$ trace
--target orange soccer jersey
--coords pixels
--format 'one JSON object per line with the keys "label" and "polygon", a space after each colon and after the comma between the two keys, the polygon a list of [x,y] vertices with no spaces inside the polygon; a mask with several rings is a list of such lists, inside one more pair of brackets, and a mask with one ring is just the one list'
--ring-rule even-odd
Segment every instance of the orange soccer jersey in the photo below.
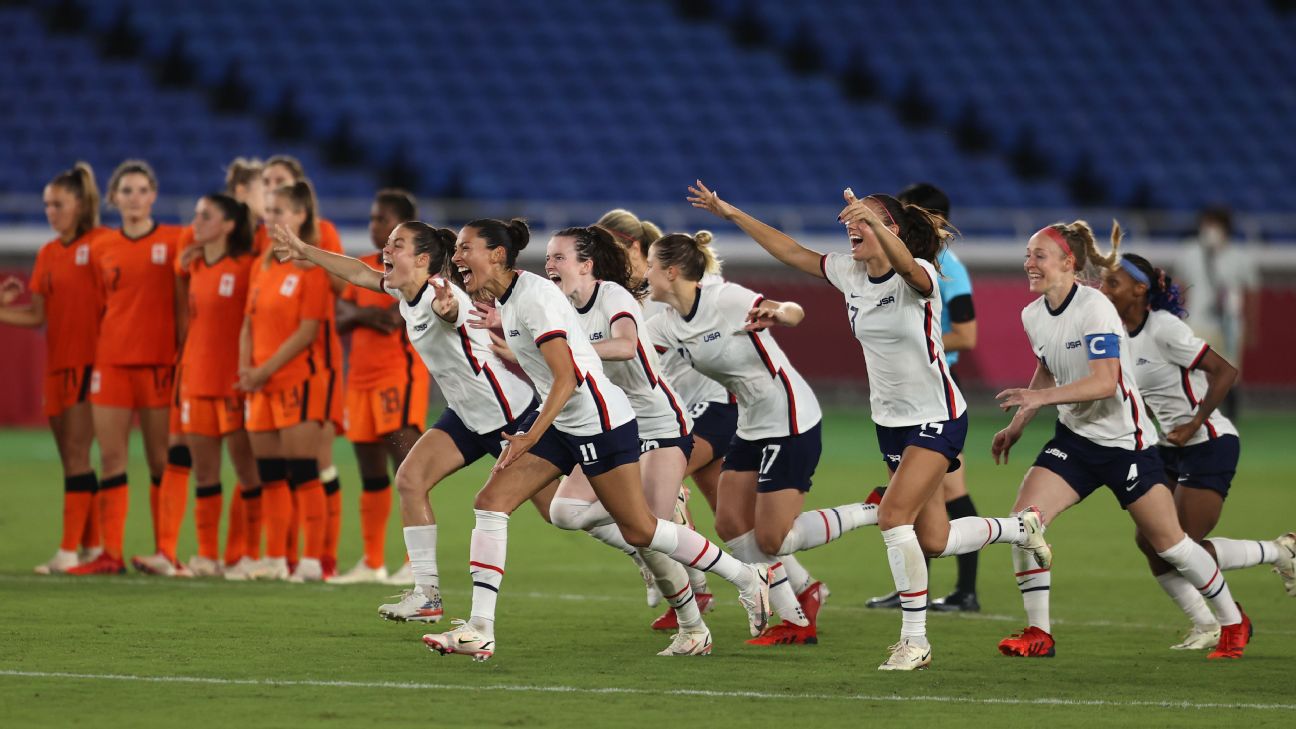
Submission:
{"label": "orange soccer jersey", "polygon": [[[330,221],[321,218],[319,222],[319,239],[316,245],[323,250],[339,254],[344,252],[340,237],[335,225]],[[253,252],[259,255],[264,253],[273,245],[268,227],[264,224],[260,224],[254,232]]]}
{"label": "orange soccer jersey", "polygon": [[[348,388],[363,389],[375,387],[392,379],[410,377],[411,364],[420,361],[408,339],[404,325],[388,335],[370,327],[359,326],[352,330],[349,367],[347,382]],[[390,295],[348,284],[342,295],[343,299],[361,307],[390,308],[396,303]],[[381,254],[377,253],[359,259],[372,268],[382,270]],[[423,369],[420,363],[417,369]]]}
{"label": "orange soccer jersey", "polygon": [[47,328],[46,345],[47,357],[46,372],[84,368],[94,363],[98,337],[102,301],[93,269],[91,250],[95,240],[107,230],[98,228],[67,244],[57,239],[46,243],[38,252],[30,283],[31,291],[43,297]]}
{"label": "orange soccer jersey", "polygon": [[244,316],[252,270],[261,261],[248,253],[235,257],[227,255],[210,264],[200,255],[191,262],[187,270],[189,280],[188,329],[182,357],[182,387],[185,398],[227,398],[235,396],[234,386],[238,376],[238,339]]}
{"label": "orange soccer jersey", "polygon": [[174,262],[181,230],[178,226],[157,225],[141,238],[131,239],[116,229],[96,239],[91,252],[104,297],[104,308],[95,360],[96,367],[143,365],[169,366],[174,364],[176,352],[175,295]]}
{"label": "orange soccer jersey", "polygon": [[[253,265],[250,291],[247,299],[246,314],[251,320],[253,352],[253,364],[259,364],[268,360],[305,320],[318,320],[321,327],[327,326],[331,299],[327,274],[320,268],[303,269],[291,262],[271,261],[267,268],[263,258],[258,258]],[[265,390],[277,390],[305,380],[320,370],[316,348],[309,345],[271,375],[265,386]]]}

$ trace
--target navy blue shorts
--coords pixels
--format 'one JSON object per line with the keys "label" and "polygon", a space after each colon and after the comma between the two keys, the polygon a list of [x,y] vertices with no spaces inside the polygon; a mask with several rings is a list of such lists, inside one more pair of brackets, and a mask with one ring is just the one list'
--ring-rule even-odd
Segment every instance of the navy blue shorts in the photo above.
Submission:
{"label": "navy blue shorts", "polygon": [[[563,475],[568,475],[579,465],[586,476],[592,478],[626,464],[638,462],[640,451],[636,420],[632,419],[626,423],[611,430],[585,436],[571,435],[551,426],[540,438],[529,452],[555,465]],[[526,431],[532,424],[539,413],[533,413],[520,419],[516,432]]]}
{"label": "navy blue shorts", "polygon": [[725,457],[737,430],[738,410],[737,405],[733,403],[707,402],[695,405],[690,411],[693,422],[693,436],[705,440],[711,447],[716,459]]}
{"label": "navy blue shorts", "polygon": [[1046,444],[1033,465],[1049,470],[1063,478],[1082,500],[1102,486],[1106,486],[1113,492],[1122,508],[1126,508],[1144,495],[1155,485],[1168,483],[1161,459],[1156,448],[1133,450],[1098,445],[1076,434],[1058,421],[1054,438]]}
{"label": "navy blue shorts", "polygon": [[663,449],[675,447],[680,449],[683,453],[686,460],[691,456],[694,444],[692,435],[687,436],[668,438],[640,439],[639,441],[641,454],[646,453],[651,450]]}
{"label": "navy blue shorts", "polygon": [[768,493],[788,489],[796,489],[804,493],[809,491],[822,451],[821,426],[817,423],[813,428],[796,435],[755,440],[747,440],[734,436],[723,466],[724,471],[751,472],[758,472],[757,489],[758,493]]}
{"label": "navy blue shorts", "polygon": [[1165,466],[1165,471],[1171,482],[1179,486],[1212,490],[1226,498],[1240,457],[1240,440],[1236,435],[1228,434],[1195,445],[1180,447],[1161,445],[1158,449]]}
{"label": "navy blue shorts", "polygon": [[887,427],[875,424],[878,443],[884,462],[893,473],[899,465],[903,453],[906,448],[912,446],[934,451],[946,456],[949,461],[947,472],[957,471],[960,466],[959,458],[965,443],[968,426],[968,418],[966,412],[957,419],[902,427]]}
{"label": "navy blue shorts", "polygon": [[524,419],[530,417],[533,421],[538,411],[538,402],[533,400],[522,415],[499,430],[484,434],[477,434],[466,425],[452,408],[445,409],[432,428],[445,432],[452,440],[463,457],[465,465],[469,465],[486,456],[498,457],[502,450],[503,439],[502,434],[516,432],[518,424]]}

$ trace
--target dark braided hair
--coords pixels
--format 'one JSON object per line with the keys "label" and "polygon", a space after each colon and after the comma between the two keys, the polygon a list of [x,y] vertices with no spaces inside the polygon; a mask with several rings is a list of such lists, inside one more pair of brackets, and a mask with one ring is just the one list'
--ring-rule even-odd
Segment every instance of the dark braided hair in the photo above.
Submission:
{"label": "dark braided hair", "polygon": [[1188,317],[1188,312],[1184,307],[1181,289],[1163,269],[1154,267],[1147,259],[1136,254],[1128,253],[1122,255],[1123,260],[1128,261],[1147,277],[1149,281],[1147,296],[1149,307],[1154,311],[1166,311],[1182,319]]}
{"label": "dark braided hair", "polygon": [[640,298],[642,292],[637,292],[631,285],[631,269],[626,249],[620,245],[609,231],[599,226],[571,227],[556,232],[555,237],[570,237],[574,239],[577,262],[593,261],[592,273],[595,279],[614,283],[626,289]]}

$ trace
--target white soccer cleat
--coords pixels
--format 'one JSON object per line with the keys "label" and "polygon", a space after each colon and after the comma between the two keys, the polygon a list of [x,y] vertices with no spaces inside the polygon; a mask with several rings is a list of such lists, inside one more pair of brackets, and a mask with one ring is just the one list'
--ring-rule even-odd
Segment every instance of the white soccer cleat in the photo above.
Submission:
{"label": "white soccer cleat", "polygon": [[467,621],[456,620],[452,624],[459,626],[445,633],[427,634],[422,637],[423,642],[429,649],[442,655],[453,654],[460,654],[472,657],[474,661],[483,662],[492,657],[495,650],[494,636],[478,630]]}
{"label": "white soccer cleat", "polygon": [[181,575],[175,563],[165,555],[160,553],[149,555],[132,557],[131,564],[137,571],[151,575],[165,577],[187,576],[189,575]]}
{"label": "white soccer cleat", "polygon": [[223,566],[219,561],[204,557],[200,555],[192,556],[186,566],[192,577],[218,577],[222,575],[223,571]]}
{"label": "white soccer cleat", "polygon": [[442,602],[439,592],[429,597],[419,586],[401,593],[399,602],[380,605],[378,611],[381,617],[393,621],[435,623],[440,621],[444,616]]}
{"label": "white soccer cleat", "polygon": [[1288,595],[1296,598],[1296,532],[1290,532],[1281,536],[1275,540],[1280,550],[1280,555],[1273,565],[1273,571],[1281,577],[1285,589]]}
{"label": "white soccer cleat", "polygon": [[395,572],[390,575],[387,579],[383,581],[386,584],[400,586],[408,586],[414,584],[415,582],[411,564],[407,561]]}
{"label": "white soccer cleat", "polygon": [[248,578],[255,580],[288,580],[290,576],[285,557],[276,558],[264,557],[253,566],[249,572]]}
{"label": "white soccer cleat", "polygon": [[362,558],[356,565],[345,573],[331,577],[326,581],[332,584],[340,584],[385,583],[389,577],[385,566],[381,566],[375,569],[368,566]]}
{"label": "white soccer cleat", "polygon": [[759,636],[768,624],[770,612],[769,593],[769,572],[765,566],[747,565],[747,568],[753,572],[752,579],[748,587],[739,589],[739,599],[749,617],[749,629],[753,637]]}
{"label": "white soccer cleat", "polygon": [[103,552],[102,547],[84,547],[77,550],[77,557],[80,564],[85,564],[97,560]]}
{"label": "white soccer cleat", "polygon": [[908,638],[902,638],[898,643],[890,647],[891,654],[885,662],[879,666],[879,670],[888,671],[906,671],[921,670],[927,668],[931,662],[932,651],[930,645],[919,645]]}
{"label": "white soccer cleat", "polygon": [[253,579],[251,575],[253,570],[257,568],[259,561],[246,556],[239,559],[234,565],[223,568],[223,575],[226,580],[235,581],[245,581]]}
{"label": "white soccer cleat", "polygon": [[681,628],[667,648],[656,654],[660,656],[703,656],[710,655],[712,650],[712,638],[709,630],[703,625],[691,630]]}
{"label": "white soccer cleat", "polygon": [[294,583],[317,582],[322,582],[324,578],[323,568],[319,559],[315,558],[302,558],[298,563],[297,568],[289,578],[289,582]]}
{"label": "white soccer cleat", "polygon": [[34,573],[44,575],[61,574],[74,567],[80,563],[76,552],[59,549],[56,553],[50,560],[35,567]]}
{"label": "white soccer cleat", "polygon": [[1219,642],[1221,631],[1221,627],[1217,624],[1210,628],[1195,625],[1184,637],[1180,643],[1171,646],[1171,650],[1199,650],[1211,648],[1215,648]]}
{"label": "white soccer cleat", "polygon": [[1019,513],[1027,538],[1020,548],[1031,552],[1038,566],[1043,569],[1051,569],[1052,553],[1051,548],[1045,540],[1044,529],[1041,513],[1037,507],[1031,506]]}

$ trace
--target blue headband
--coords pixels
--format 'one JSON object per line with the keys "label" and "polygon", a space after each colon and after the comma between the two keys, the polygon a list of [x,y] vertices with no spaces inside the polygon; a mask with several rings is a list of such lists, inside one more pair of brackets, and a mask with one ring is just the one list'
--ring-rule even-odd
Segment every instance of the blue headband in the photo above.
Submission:
{"label": "blue headband", "polygon": [[1150,287],[1150,281],[1149,277],[1128,259],[1122,257],[1120,260],[1121,267],[1137,282]]}

